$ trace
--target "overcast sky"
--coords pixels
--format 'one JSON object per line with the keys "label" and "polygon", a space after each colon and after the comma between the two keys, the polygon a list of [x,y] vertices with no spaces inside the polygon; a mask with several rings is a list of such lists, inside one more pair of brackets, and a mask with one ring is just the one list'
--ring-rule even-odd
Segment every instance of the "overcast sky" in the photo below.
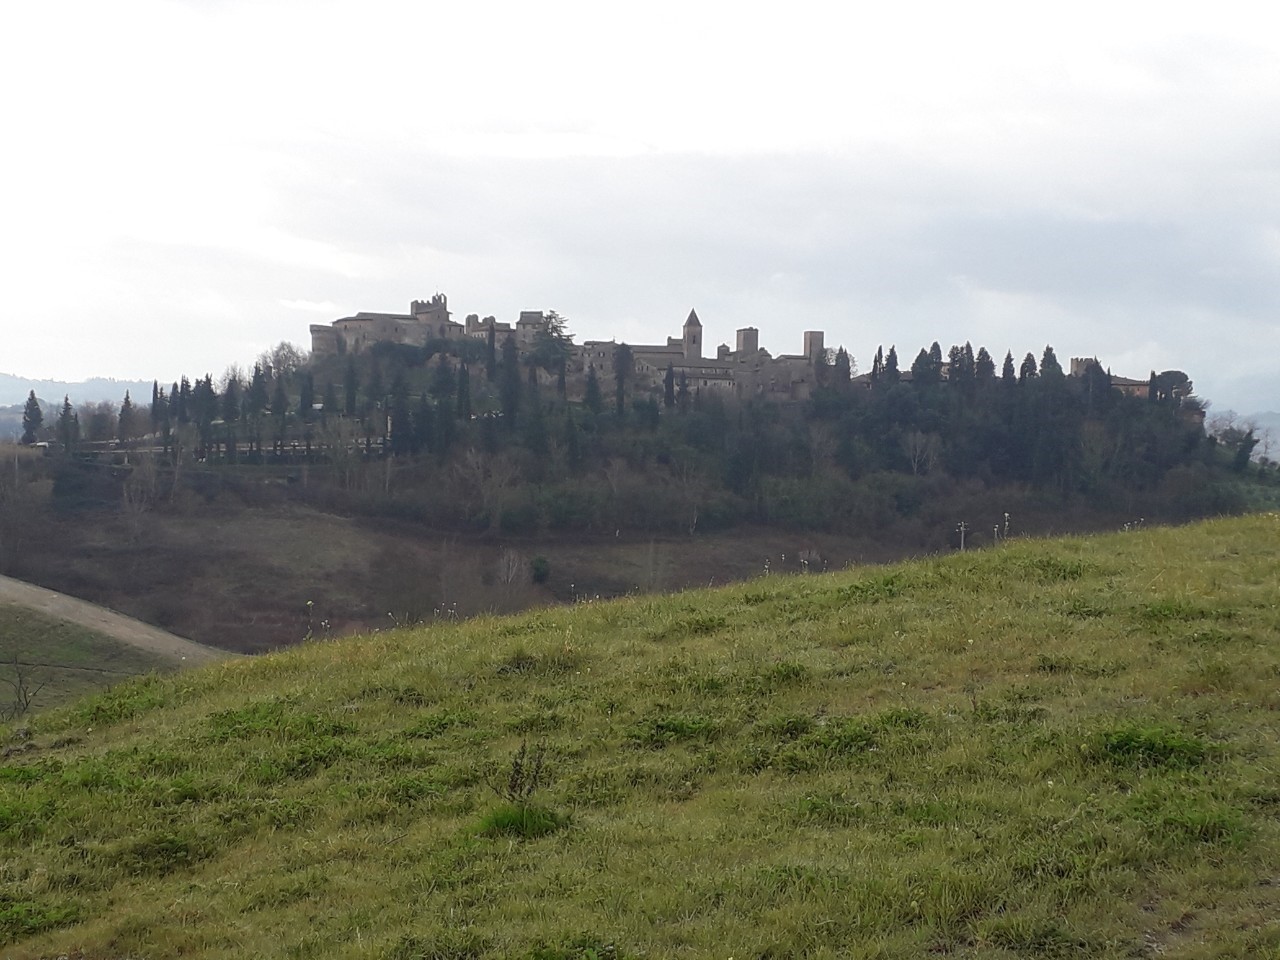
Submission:
{"label": "overcast sky", "polygon": [[822,329],[866,370],[878,344],[896,344],[904,365],[933,340],[1024,354],[1095,355],[1118,375],[1184,368],[1216,411],[1280,409],[1280,33],[1262,3],[874,3],[561,3],[97,0],[8,4],[0,18],[0,174],[3,178],[0,370],[30,377],[173,379],[246,363],[280,339],[309,346],[308,326],[362,310],[404,312],[410,300],[444,291],[454,312],[514,320],[521,309],[557,309],[579,339],[662,340],[696,307],[710,347],[753,325],[771,352],[800,352],[802,330]]}

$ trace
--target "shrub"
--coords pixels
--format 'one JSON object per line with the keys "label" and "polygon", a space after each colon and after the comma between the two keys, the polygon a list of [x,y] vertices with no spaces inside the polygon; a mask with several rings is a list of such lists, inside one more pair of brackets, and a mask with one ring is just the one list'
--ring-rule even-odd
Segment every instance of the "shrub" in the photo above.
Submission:
{"label": "shrub", "polygon": [[1198,739],[1175,730],[1157,726],[1149,727],[1123,726],[1100,732],[1095,739],[1094,751],[1097,758],[1119,765],[1135,767],[1159,767],[1173,769],[1188,769],[1204,763],[1209,751],[1207,745]]}
{"label": "shrub", "polygon": [[540,555],[534,557],[530,562],[530,570],[532,581],[536,584],[542,584],[546,582],[550,575],[550,561],[545,557]]}
{"label": "shrub", "polygon": [[478,833],[488,837],[513,836],[525,839],[534,839],[557,831],[568,825],[570,818],[540,805],[525,803],[504,803],[484,816],[480,823]]}

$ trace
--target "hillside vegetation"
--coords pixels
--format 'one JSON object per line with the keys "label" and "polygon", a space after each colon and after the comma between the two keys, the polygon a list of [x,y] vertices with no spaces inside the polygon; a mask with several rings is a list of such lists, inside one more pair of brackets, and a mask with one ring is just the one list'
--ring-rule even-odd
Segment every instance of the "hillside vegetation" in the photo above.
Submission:
{"label": "hillside vegetation", "polygon": [[1273,514],[1085,539],[1007,542],[997,549],[846,573],[763,578],[725,589],[597,603],[319,643],[171,677],[139,680],[34,719],[22,750],[16,733],[0,774],[0,931],[7,957],[559,958],[648,957],[1263,957],[1280,953],[1280,600],[1280,516]]}

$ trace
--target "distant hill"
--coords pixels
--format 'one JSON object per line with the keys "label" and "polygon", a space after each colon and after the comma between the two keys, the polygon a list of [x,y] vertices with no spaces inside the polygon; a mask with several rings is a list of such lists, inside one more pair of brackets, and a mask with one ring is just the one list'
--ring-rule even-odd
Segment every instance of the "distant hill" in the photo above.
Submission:
{"label": "distant hill", "polygon": [[826,575],[767,576],[729,588],[544,609],[522,615],[392,630],[131,682],[0,731],[9,757],[0,768],[0,945],[8,956],[500,958],[781,957],[1276,957],[1279,944],[1280,663],[1274,593],[1280,519],[1261,516],[1048,542],[1008,540],[998,548]]}
{"label": "distant hill", "polygon": [[0,406],[5,406],[24,403],[33,389],[38,399],[47,404],[60,404],[65,395],[74,404],[105,401],[120,403],[127,389],[133,398],[150,403],[152,381],[131,381],[108,378],[95,378],[74,382],[30,379],[0,372]]}

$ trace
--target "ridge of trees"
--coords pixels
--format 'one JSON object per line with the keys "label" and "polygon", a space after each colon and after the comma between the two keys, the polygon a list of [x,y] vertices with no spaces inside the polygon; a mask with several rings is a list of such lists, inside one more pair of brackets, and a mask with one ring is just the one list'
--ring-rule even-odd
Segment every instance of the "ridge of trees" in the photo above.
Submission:
{"label": "ridge of trees", "polygon": [[[619,343],[606,371],[589,365],[580,383],[581,402],[567,399],[571,339],[561,316],[553,320],[522,356],[512,337],[379,345],[364,353],[310,362],[288,344],[260,357],[252,369],[153,386],[150,405],[141,409],[127,393],[121,405],[64,405],[48,429],[33,395],[23,437],[49,435],[70,452],[87,444],[145,442],[174,464],[183,459],[213,463],[311,462],[335,490],[355,490],[369,461],[384,459],[411,468],[393,485],[389,466],[381,490],[386,498],[420,499],[446,478],[460,488],[475,487],[461,513],[485,527],[602,526],[609,517],[653,529],[686,529],[752,520],[844,529],[874,528],[880,515],[912,513],[940,485],[1018,486],[1059,498],[1077,497],[1118,509],[1155,495],[1179,501],[1174,512],[1191,516],[1238,508],[1226,481],[1247,471],[1257,439],[1248,428],[1205,435],[1202,406],[1181,370],[1152,374],[1146,399],[1123,394],[1095,362],[1079,376],[1066,376],[1051,346],[1016,363],[1008,350],[999,373],[987,348],[934,343],[916,353],[907,378],[899,370],[896,346],[877,349],[868,379],[854,381],[855,362],[842,348],[820,359],[811,399],[788,405],[705,394],[669,369],[654,386],[637,383],[631,349]],[[610,380],[614,401],[606,407],[602,377]]]}

